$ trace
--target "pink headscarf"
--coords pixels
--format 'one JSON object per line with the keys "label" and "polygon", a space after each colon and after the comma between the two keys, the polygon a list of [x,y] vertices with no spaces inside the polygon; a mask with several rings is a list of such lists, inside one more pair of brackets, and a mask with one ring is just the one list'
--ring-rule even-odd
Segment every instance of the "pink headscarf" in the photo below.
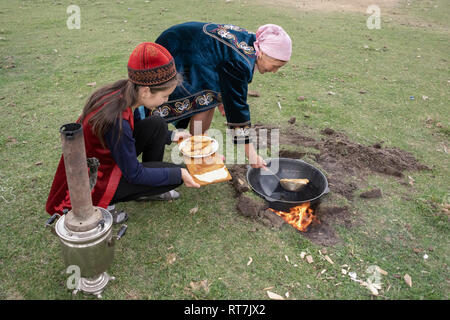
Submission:
{"label": "pink headscarf", "polygon": [[282,27],[272,24],[267,24],[258,28],[256,35],[256,40],[254,43],[255,50],[258,56],[260,51],[262,51],[269,56],[276,59],[284,61],[289,61],[292,51],[292,43],[291,39],[288,34],[284,31]]}

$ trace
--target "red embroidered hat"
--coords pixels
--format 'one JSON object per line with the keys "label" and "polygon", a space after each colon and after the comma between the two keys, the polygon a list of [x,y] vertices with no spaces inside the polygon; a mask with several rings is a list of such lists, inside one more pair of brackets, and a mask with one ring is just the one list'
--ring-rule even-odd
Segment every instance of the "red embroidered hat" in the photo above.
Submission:
{"label": "red embroidered hat", "polygon": [[158,44],[149,42],[145,42],[138,45],[131,54],[128,63],[128,74],[131,81],[136,84],[149,86],[160,85],[174,78],[177,73],[173,57],[164,47]]}

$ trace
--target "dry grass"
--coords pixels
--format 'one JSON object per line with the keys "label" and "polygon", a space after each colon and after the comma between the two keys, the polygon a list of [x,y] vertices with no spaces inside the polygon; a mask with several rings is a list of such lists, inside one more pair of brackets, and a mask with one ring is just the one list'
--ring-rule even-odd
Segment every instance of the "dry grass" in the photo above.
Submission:
{"label": "dry grass", "polygon": [[256,0],[265,5],[269,5],[291,7],[301,10],[306,11],[334,12],[349,13],[355,12],[366,13],[368,7],[373,4],[377,5],[384,11],[390,12],[394,9],[399,7],[404,1],[400,0],[379,0],[375,1],[359,0],[276,0],[278,1],[270,0]]}

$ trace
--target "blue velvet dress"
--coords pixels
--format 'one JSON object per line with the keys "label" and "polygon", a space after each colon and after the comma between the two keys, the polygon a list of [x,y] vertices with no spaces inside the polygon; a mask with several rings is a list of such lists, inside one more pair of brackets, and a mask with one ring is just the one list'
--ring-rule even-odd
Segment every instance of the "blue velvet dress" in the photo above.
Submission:
{"label": "blue velvet dress", "polygon": [[152,111],[140,108],[135,110],[135,117],[136,121],[150,115],[158,115],[175,124],[181,120],[216,107],[223,102],[228,125],[233,130],[235,143],[249,143],[250,114],[247,99],[248,84],[252,81],[256,59],[255,50],[253,44],[256,39],[255,33],[233,25],[196,22],[188,22],[173,26],[162,33],[155,42],[165,47],[174,57],[177,71],[183,75],[183,81],[169,97],[169,101]]}

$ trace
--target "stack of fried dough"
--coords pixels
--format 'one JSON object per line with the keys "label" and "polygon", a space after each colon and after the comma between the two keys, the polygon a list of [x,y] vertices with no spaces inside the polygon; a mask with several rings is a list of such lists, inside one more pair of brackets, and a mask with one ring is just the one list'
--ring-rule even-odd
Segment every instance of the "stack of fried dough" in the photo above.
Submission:
{"label": "stack of fried dough", "polygon": [[200,136],[192,136],[182,149],[183,154],[187,156],[195,156],[208,155],[211,153],[212,149],[212,139],[206,136],[202,136],[198,135]]}

